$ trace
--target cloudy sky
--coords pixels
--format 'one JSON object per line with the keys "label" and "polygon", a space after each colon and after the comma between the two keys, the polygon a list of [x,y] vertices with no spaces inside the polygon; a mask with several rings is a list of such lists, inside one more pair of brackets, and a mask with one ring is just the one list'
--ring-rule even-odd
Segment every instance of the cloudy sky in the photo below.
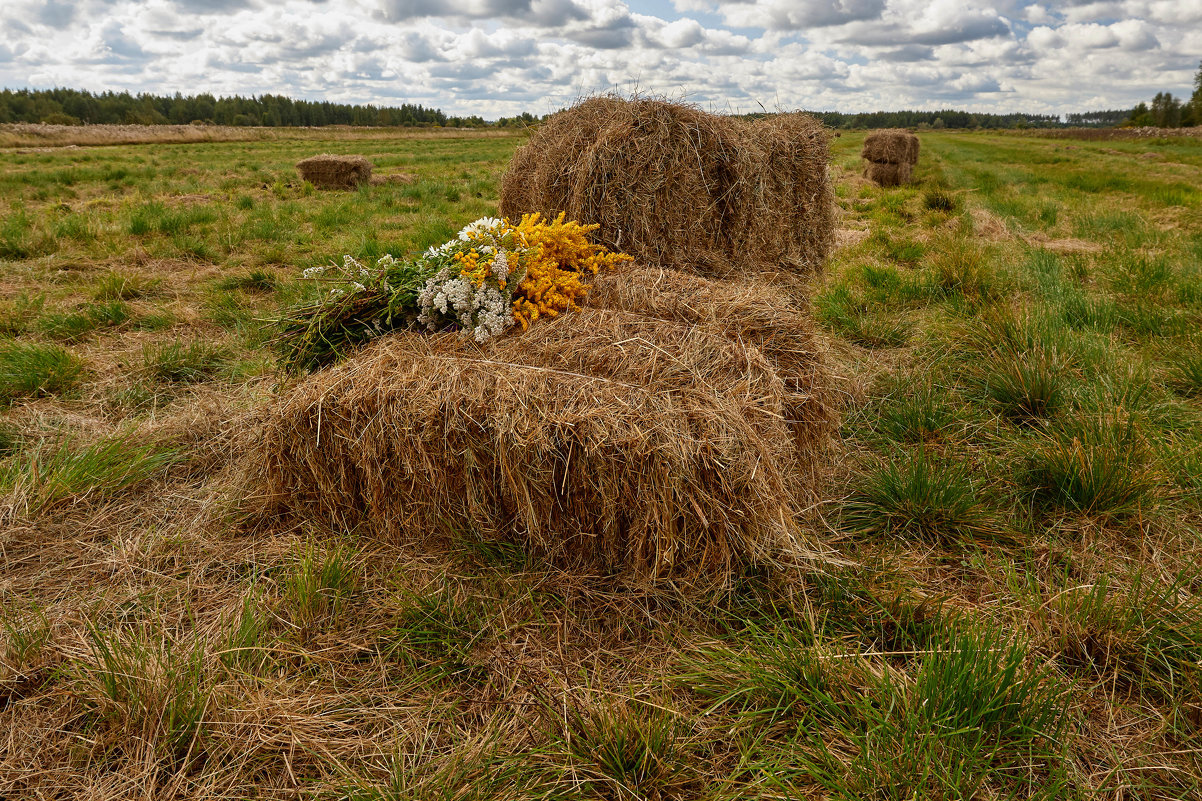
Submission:
{"label": "cloudy sky", "polygon": [[23,88],[67,87],[168,93],[285,94],[300,98],[383,104],[415,102],[451,113],[494,118],[526,110],[545,114],[588,92],[639,90],[687,100],[716,111],[795,109],[858,111],[907,108],[1055,113],[1130,106],[1162,90],[1187,95],[1202,52],[1202,0],[1127,0],[1030,3],[1018,0],[399,0],[0,0],[0,86]]}

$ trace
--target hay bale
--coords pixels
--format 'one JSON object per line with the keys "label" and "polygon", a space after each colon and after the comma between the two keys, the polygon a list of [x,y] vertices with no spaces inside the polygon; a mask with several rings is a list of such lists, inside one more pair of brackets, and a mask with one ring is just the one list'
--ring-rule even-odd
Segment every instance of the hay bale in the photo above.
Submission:
{"label": "hay bale", "polygon": [[804,274],[819,271],[832,245],[834,225],[833,189],[827,172],[827,132],[815,119],[803,114],[786,114],[754,122],[708,114],[687,105],[647,99],[628,100],[607,96],[590,98],[547,119],[515,155],[501,183],[501,214],[514,219],[529,211],[552,215],[563,212],[573,219],[601,224],[596,236],[598,243],[634,255],[645,262],[721,278],[762,269]]}
{"label": "hay bale", "polygon": [[917,165],[919,151],[919,141],[916,135],[902,129],[884,129],[871,132],[865,138],[860,156],[870,162]]}
{"label": "hay bale", "polygon": [[323,154],[307,158],[297,163],[296,167],[302,179],[318,188],[329,189],[353,189],[360,185],[371,181],[373,167],[372,163],[362,156],[346,156]]}
{"label": "hay bale", "polygon": [[814,455],[823,448],[834,426],[833,403],[822,353],[806,310],[784,288],[763,282],[720,283],[687,273],[659,268],[640,267],[629,271],[600,273],[593,281],[585,301],[588,306],[632,312],[655,319],[702,326],[733,341],[753,345],[770,361],[784,385],[784,413],[800,454],[799,467],[807,472],[818,466]]}
{"label": "hay bale", "polygon": [[281,504],[344,527],[367,523],[379,534],[409,541],[436,541],[449,530],[473,530],[490,539],[519,543],[561,568],[616,573],[629,583],[726,584],[741,563],[806,555],[796,520],[809,489],[797,468],[798,452],[785,422],[783,382],[758,350],[699,327],[610,310],[585,309],[479,346],[461,336],[403,333],[383,339],[360,357],[310,377],[279,403],[265,429],[261,453],[268,496]]}
{"label": "hay bale", "polygon": [[868,179],[883,187],[898,186],[910,182],[912,169],[909,163],[881,163],[869,161],[865,165],[863,176]]}

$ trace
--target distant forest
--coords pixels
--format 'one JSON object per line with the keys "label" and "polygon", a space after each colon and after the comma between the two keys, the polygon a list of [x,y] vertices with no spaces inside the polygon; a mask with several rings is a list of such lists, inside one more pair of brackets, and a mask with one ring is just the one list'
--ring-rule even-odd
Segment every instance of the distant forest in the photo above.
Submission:
{"label": "distant forest", "polygon": [[1122,124],[1131,115],[1131,110],[1108,110],[1067,115],[1067,121],[1062,121],[1059,115],[1024,114],[1020,113],[1003,114],[976,113],[948,109],[940,111],[900,111],[847,114],[836,112],[811,112],[829,127],[846,129],[869,128],[949,128],[953,129],[980,128],[986,129],[1082,127],[1107,127]]}
{"label": "distant forest", "polygon": [[[477,116],[464,118],[448,116],[440,110],[407,103],[399,106],[354,105],[319,101],[294,100],[280,95],[216,97],[210,94],[165,96],[109,92],[97,93],[62,88],[47,90],[0,90],[0,122],[42,122],[54,124],[206,124],[236,126],[407,126],[481,127],[489,124]],[[520,124],[524,118],[513,118],[491,124]],[[531,123],[537,120],[531,115],[524,115]]]}
{"label": "distant forest", "polygon": [[[46,90],[0,90],[0,123],[19,122],[61,124],[208,124],[238,126],[324,126],[328,125],[430,127],[518,127],[538,122],[539,118],[525,111],[520,116],[489,121],[477,116],[462,117],[448,116],[440,110],[407,103],[399,106],[354,105],[319,101],[294,100],[280,95],[216,97],[210,94],[166,96],[109,92],[97,93],[66,88]],[[1109,110],[1066,115],[1064,120],[1054,115],[977,113],[953,110],[872,112],[868,113],[812,112],[828,126],[841,129],[902,127],[963,129],[968,128],[1006,128],[1109,127],[1129,123],[1139,113],[1139,109]]]}

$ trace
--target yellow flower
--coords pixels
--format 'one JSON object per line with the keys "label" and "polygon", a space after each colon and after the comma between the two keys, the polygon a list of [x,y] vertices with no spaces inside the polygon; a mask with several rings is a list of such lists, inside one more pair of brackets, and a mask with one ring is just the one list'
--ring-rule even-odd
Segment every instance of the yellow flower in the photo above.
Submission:
{"label": "yellow flower", "polygon": [[583,225],[574,221],[565,221],[565,214],[561,213],[551,222],[543,221],[539,213],[524,215],[518,226],[511,226],[518,240],[529,251],[524,261],[525,273],[514,294],[513,314],[524,330],[540,316],[556,317],[560,312],[579,309],[578,302],[584,298],[588,288],[579,281],[582,273],[593,274],[633,259],[629,255],[611,252],[589,240],[587,235],[598,228],[597,224]]}

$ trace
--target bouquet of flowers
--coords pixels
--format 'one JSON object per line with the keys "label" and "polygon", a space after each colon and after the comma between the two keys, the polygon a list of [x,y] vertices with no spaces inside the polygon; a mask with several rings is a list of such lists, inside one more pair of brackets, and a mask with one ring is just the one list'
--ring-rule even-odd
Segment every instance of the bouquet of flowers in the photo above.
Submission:
{"label": "bouquet of flowers", "polygon": [[279,343],[286,365],[310,370],[332,363],[351,349],[387,331],[418,326],[432,332],[459,330],[481,343],[520,323],[523,331],[537,319],[576,309],[588,288],[580,279],[633,258],[592,243],[587,236],[598,227],[565,220],[563,213],[550,222],[532,213],[515,225],[504,219],[484,217],[464,227],[455,239],[430,249],[414,261],[402,262],[387,254],[371,268],[346,255],[340,268],[319,267],[304,271],[307,279],[331,281],[334,285],[317,300],[295,309],[284,319]]}

